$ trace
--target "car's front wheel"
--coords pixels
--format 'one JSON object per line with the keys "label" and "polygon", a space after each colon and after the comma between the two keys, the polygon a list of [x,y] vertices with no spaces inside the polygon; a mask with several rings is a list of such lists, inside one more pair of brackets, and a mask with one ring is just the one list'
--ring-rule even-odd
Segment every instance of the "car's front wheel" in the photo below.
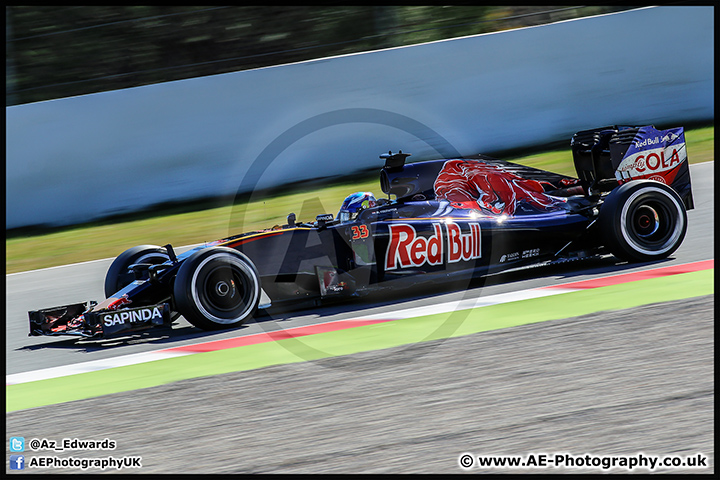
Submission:
{"label": "car's front wheel", "polygon": [[238,327],[253,316],[259,304],[261,293],[261,287],[258,273],[254,265],[245,255],[232,249],[224,247],[212,247],[196,252],[182,263],[176,277],[173,290],[175,304],[179,312],[193,325],[206,330],[213,330]]}
{"label": "car's front wheel", "polygon": [[[104,285],[104,290],[106,298],[108,298],[132,282],[136,279],[135,273],[128,269],[132,264],[162,264],[169,260],[168,252],[165,248],[153,245],[140,245],[131,248],[120,254],[111,264],[106,274]],[[146,269],[140,276],[140,279],[148,279],[148,273]]]}

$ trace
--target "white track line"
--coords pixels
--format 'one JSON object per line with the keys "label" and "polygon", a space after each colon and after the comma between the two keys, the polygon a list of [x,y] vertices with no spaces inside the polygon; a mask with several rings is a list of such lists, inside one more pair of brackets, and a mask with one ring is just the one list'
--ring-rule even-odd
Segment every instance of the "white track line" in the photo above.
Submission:
{"label": "white track line", "polygon": [[440,314],[454,311],[471,309],[500,304],[513,302],[578,291],[579,289],[554,288],[538,287],[538,288],[492,295],[483,297],[446,302],[441,304],[410,308],[389,312],[370,315],[357,318],[359,320],[367,320],[390,319],[395,320],[435,314]]}

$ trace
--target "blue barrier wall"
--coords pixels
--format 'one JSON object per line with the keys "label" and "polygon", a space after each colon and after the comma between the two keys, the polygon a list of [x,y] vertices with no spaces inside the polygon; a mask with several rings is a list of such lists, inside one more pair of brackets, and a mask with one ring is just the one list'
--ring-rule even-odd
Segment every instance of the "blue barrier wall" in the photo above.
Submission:
{"label": "blue barrier wall", "polygon": [[343,174],[381,164],[378,155],[389,150],[412,152],[411,160],[494,152],[566,139],[579,130],[609,124],[671,124],[714,119],[714,7],[651,7],[630,11],[515,30],[180,81],[10,107],[6,107],[6,227],[72,224],[145,207],[162,202],[232,194],[239,190],[270,186],[297,180]]}

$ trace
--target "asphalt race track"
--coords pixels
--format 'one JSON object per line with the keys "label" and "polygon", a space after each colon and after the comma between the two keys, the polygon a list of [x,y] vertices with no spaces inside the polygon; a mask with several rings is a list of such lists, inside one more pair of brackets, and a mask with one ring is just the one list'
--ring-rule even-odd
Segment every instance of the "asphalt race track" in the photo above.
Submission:
{"label": "asphalt race track", "polygon": [[[511,328],[380,352],[372,352],[178,382],[164,386],[7,414],[7,437],[113,439],[119,446],[112,452],[62,452],[58,457],[142,456],[142,473],[463,473],[457,462],[460,454],[525,456],[531,453],[586,455],[705,455],[708,469],[656,469],[662,472],[712,473],[714,469],[714,369],[713,316],[714,295]],[[27,310],[102,297],[102,282],[109,260],[7,276],[6,374],[15,373],[151,350],[381,312],[397,300],[385,299],[271,315],[234,332],[203,333],[182,321],[169,332],[118,342],[82,342],[27,336]],[[689,212],[689,228],[684,244],[669,260],[652,265],[621,265],[608,260],[520,272],[489,279],[484,285],[458,292],[447,291],[402,300],[402,307],[426,305],[473,295],[487,295],[714,258],[713,162],[691,166],[696,209]],[[507,469],[474,467],[469,471],[504,473],[602,472],[601,468]]]}

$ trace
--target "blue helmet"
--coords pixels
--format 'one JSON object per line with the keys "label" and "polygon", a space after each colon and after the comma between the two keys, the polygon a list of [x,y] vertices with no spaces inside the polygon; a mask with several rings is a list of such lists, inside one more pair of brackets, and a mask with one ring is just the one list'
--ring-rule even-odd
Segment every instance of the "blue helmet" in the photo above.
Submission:
{"label": "blue helmet", "polygon": [[337,218],[343,223],[353,220],[357,215],[359,211],[376,206],[376,200],[371,192],[357,192],[348,196],[344,201],[338,214]]}

